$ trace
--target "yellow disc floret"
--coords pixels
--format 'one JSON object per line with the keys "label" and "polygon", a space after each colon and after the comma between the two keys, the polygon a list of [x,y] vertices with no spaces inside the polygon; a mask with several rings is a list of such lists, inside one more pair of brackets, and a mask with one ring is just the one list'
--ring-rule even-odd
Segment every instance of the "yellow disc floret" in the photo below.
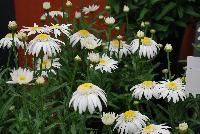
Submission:
{"label": "yellow disc floret", "polygon": [[49,38],[50,36],[46,34],[40,34],[36,36],[37,41],[45,41],[49,40]]}
{"label": "yellow disc floret", "polygon": [[176,82],[168,82],[166,86],[167,86],[167,88],[174,90],[178,88],[178,86]]}
{"label": "yellow disc floret", "polygon": [[144,132],[149,133],[153,132],[155,128],[155,125],[153,124],[151,124],[147,126],[143,129]]}
{"label": "yellow disc floret", "polygon": [[107,64],[108,61],[104,59],[100,59],[99,62],[100,65],[104,65]]}
{"label": "yellow disc floret", "polygon": [[84,90],[90,90],[93,86],[93,84],[91,83],[83,83],[85,84],[81,84],[78,88]]}
{"label": "yellow disc floret", "polygon": [[145,81],[141,84],[143,84],[143,86],[150,88],[154,86],[154,82],[152,81]]}
{"label": "yellow disc floret", "polygon": [[123,41],[121,39],[120,41],[116,39],[114,39],[113,41],[112,39],[112,44],[114,47],[121,48],[123,44]]}
{"label": "yellow disc floret", "polygon": [[145,36],[142,40],[143,45],[150,45],[151,41],[151,38],[146,37]]}
{"label": "yellow disc floret", "polygon": [[128,111],[127,111],[124,113],[123,114],[125,121],[127,121],[132,120],[135,116],[136,118],[136,114],[138,113],[134,112],[136,111],[130,110]]}
{"label": "yellow disc floret", "polygon": [[79,30],[78,32],[81,37],[85,37],[84,38],[89,36],[91,34],[86,30]]}

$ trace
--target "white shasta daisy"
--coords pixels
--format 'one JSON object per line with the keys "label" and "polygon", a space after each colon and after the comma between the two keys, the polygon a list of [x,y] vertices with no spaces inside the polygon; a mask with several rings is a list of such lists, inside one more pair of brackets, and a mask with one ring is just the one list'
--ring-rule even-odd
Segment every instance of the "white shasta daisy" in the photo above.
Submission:
{"label": "white shasta daisy", "polygon": [[142,129],[138,134],[171,134],[169,130],[167,130],[171,128],[170,127],[165,125],[166,124],[154,125],[156,124],[151,124],[147,126]]}
{"label": "white shasta daisy", "polygon": [[115,121],[117,117],[117,116],[114,112],[110,112],[106,113],[103,112],[103,116],[102,114],[101,119],[103,123],[103,124],[108,125],[112,125]]}
{"label": "white shasta daisy", "polygon": [[102,40],[98,39],[94,39],[93,37],[90,37],[86,38],[82,40],[80,40],[81,46],[82,49],[84,47],[90,50],[95,49],[95,48],[100,46],[102,42]]}
{"label": "white shasta daisy", "polygon": [[[72,35],[70,37],[70,44],[72,44],[72,47],[80,41],[80,42],[85,39],[88,38],[95,40],[98,40],[95,36],[88,31],[83,29],[81,30],[80,30]],[[83,45],[80,46],[83,48]]]}
{"label": "white shasta daisy", "polygon": [[[12,44],[13,38],[12,37],[12,33],[8,33],[5,37],[0,40],[0,48],[8,48],[8,50],[11,46],[12,48]],[[16,34],[14,34],[14,42],[16,47],[19,48],[21,46],[23,49],[24,47],[23,41],[22,43],[18,38]]]}
{"label": "white shasta daisy", "polygon": [[92,52],[90,53],[88,53],[88,55],[87,59],[94,63],[100,62],[99,61],[100,58],[99,53],[96,53]]}
{"label": "white shasta daisy", "polygon": [[118,53],[119,53],[119,57],[122,58],[123,55],[126,56],[129,54],[131,54],[131,46],[127,45],[125,41],[115,39],[111,41],[110,44],[109,51],[110,49],[111,54],[114,53],[116,57],[118,57]]}
{"label": "white shasta daisy", "polygon": [[95,66],[95,70],[100,70],[103,74],[104,70],[106,72],[112,73],[112,70],[114,70],[118,68],[117,66],[118,62],[119,61],[116,61],[113,59],[104,54],[105,55],[101,55],[103,56],[99,59],[99,63]]}
{"label": "white shasta daisy", "polygon": [[28,33],[27,36],[28,36],[39,33],[47,33],[51,32],[43,27],[38,26],[35,22],[33,27],[29,27],[23,26],[23,29],[20,30],[20,32],[27,32]]}
{"label": "white shasta daisy", "polygon": [[[58,17],[59,16],[63,18],[63,12],[59,11],[51,11],[50,10],[49,15],[51,18]],[[43,14],[46,16],[47,16],[47,13]]]}
{"label": "white shasta daisy", "polygon": [[27,52],[30,54],[38,56],[41,51],[45,54],[44,55],[52,56],[52,54],[55,55],[61,51],[59,43],[60,45],[60,43],[64,44],[65,43],[57,39],[52,38],[47,34],[41,34],[37,35],[33,40],[31,40],[27,49]]}
{"label": "white shasta daisy", "polygon": [[12,70],[12,72],[10,73],[12,81],[8,81],[7,83],[12,84],[18,84],[23,85],[21,84],[26,84],[30,83],[33,79],[33,72],[28,69],[17,68],[19,69],[15,70],[17,69]]}
{"label": "white shasta daisy", "polygon": [[83,11],[85,14],[92,13],[99,9],[100,6],[96,5],[92,4],[94,5],[89,5],[89,7],[83,7],[82,13]]}
{"label": "white shasta daisy", "polygon": [[186,94],[184,93],[185,87],[185,86],[181,79],[179,78],[175,79],[177,80],[172,81],[166,80],[168,81],[160,81],[160,84],[157,84],[158,88],[157,86],[157,91],[160,95],[160,98],[167,98],[168,102],[171,100],[175,103],[181,100],[184,101],[185,97],[186,99]]}
{"label": "white shasta daisy", "polygon": [[58,69],[62,66],[61,65],[59,62],[59,58],[55,58],[55,59],[48,58],[48,56],[44,56],[43,61],[42,59],[42,63],[41,64],[41,59],[38,59],[37,66],[37,70],[40,71],[42,66],[42,74],[40,75],[48,77],[48,72],[52,72],[52,73],[56,74],[56,71],[53,69]]}
{"label": "white shasta daisy", "polygon": [[91,115],[92,114],[93,114],[95,110],[95,108],[99,107],[98,108],[101,113],[102,109],[101,99],[106,106],[107,101],[105,92],[102,89],[95,85],[91,83],[86,83],[79,85],[76,91],[74,92],[72,97],[69,103],[69,106],[73,105],[75,111],[79,110],[80,115],[88,109]]}
{"label": "white shasta daisy", "polygon": [[62,34],[60,33],[62,33],[68,36],[69,38],[70,34],[70,31],[69,33],[70,29],[69,26],[70,28],[71,24],[61,24],[63,25],[57,24],[52,24],[52,26],[49,26],[45,25],[46,27],[45,26],[46,29],[54,34],[56,38]]}
{"label": "white shasta daisy", "polygon": [[156,42],[150,38],[146,37],[143,38],[143,40],[142,38],[140,43],[140,39],[134,39],[130,44],[132,48],[131,47],[132,53],[135,53],[139,48],[139,55],[140,57],[145,56],[143,57],[148,57],[148,59],[150,59],[154,57],[158,52],[159,48]]}
{"label": "white shasta daisy", "polygon": [[159,94],[157,93],[156,86],[157,82],[153,81],[144,81],[144,82],[134,86],[129,90],[133,91],[132,97],[133,96],[138,99],[140,99],[144,96],[147,100],[150,100],[153,96],[157,99],[159,99]]}
{"label": "white shasta daisy", "polygon": [[147,116],[143,115],[138,111],[128,110],[130,111],[127,111],[119,115],[116,121],[117,121],[116,125],[115,125],[114,129],[118,129],[118,133],[123,134],[135,134],[142,130],[142,128],[146,126],[146,121],[150,120],[149,119]]}

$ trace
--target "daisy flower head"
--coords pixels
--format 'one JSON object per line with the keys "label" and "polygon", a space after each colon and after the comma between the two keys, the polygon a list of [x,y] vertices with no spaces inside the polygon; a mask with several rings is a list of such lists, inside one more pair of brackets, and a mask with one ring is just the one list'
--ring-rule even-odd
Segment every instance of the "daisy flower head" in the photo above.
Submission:
{"label": "daisy flower head", "polygon": [[[70,37],[70,44],[72,44],[72,47],[80,41],[84,40],[84,39],[88,38],[96,40],[98,40],[95,36],[88,31],[84,29],[80,30],[72,35]],[[81,47],[83,46],[82,44]]]}
{"label": "daisy flower head", "polygon": [[100,70],[103,74],[104,70],[106,72],[112,73],[112,70],[114,70],[118,68],[117,66],[118,62],[119,61],[116,61],[113,59],[104,54],[103,56],[102,54],[102,56],[99,60],[98,64],[95,66],[95,70]]}
{"label": "daisy flower head", "polygon": [[86,38],[82,40],[80,40],[81,46],[81,48],[85,47],[87,49],[92,50],[100,46],[102,42],[102,40],[98,39],[94,39],[93,37],[89,37],[87,38]]}
{"label": "daisy flower head", "polygon": [[89,7],[83,7],[82,13],[83,11],[85,14],[92,13],[99,9],[100,6],[96,5],[92,4],[94,5],[89,5]]}
{"label": "daisy flower head", "polygon": [[115,121],[117,117],[117,116],[114,112],[110,112],[106,113],[103,112],[103,116],[102,114],[101,119],[104,125],[108,125],[108,126],[113,124]]}
{"label": "daisy flower head", "polygon": [[131,44],[132,49],[132,53],[135,53],[139,48],[139,55],[140,57],[145,56],[143,57],[148,57],[148,59],[152,59],[153,57],[157,55],[159,48],[156,42],[150,38],[146,37],[145,36],[142,40],[141,38],[141,42],[140,44],[140,39],[135,39],[131,42],[130,46]]}
{"label": "daisy flower head", "polygon": [[150,100],[153,96],[157,99],[159,98],[159,94],[157,93],[156,86],[157,82],[153,81],[144,81],[144,82],[134,86],[129,90],[133,91],[132,97],[133,96],[136,98],[140,99],[144,96],[147,100]]}
{"label": "daisy flower head", "polygon": [[175,103],[181,100],[184,101],[185,97],[186,99],[186,94],[184,93],[185,89],[185,85],[184,84],[180,78],[175,79],[177,80],[172,81],[166,80],[168,81],[161,81],[160,84],[157,84],[158,88],[157,87],[157,91],[160,95],[160,98],[167,98],[168,102],[171,100],[174,102],[172,103]]}
{"label": "daisy flower head", "polygon": [[12,81],[8,81],[7,83],[12,84],[20,84],[18,85],[26,84],[30,83],[33,79],[33,72],[28,69],[17,68],[19,69],[15,70],[17,69],[12,70],[11,74],[10,72],[11,78]]}
{"label": "daisy flower head", "polygon": [[88,53],[88,55],[87,59],[94,63],[98,63],[100,58],[100,57],[99,53],[98,53],[90,52],[92,53]]}
{"label": "daisy flower head", "polygon": [[118,54],[119,54],[120,59],[123,55],[126,56],[129,54],[131,54],[131,46],[128,45],[128,43],[127,45],[125,41],[115,39],[111,41],[110,44],[109,51],[110,49],[111,54],[114,53],[117,58]]}
{"label": "daisy flower head", "polygon": [[147,116],[143,115],[138,111],[136,111],[130,110],[125,112],[121,114],[120,114],[116,120],[117,122],[114,128],[114,129],[118,129],[118,133],[123,134],[133,134],[137,133],[142,130],[142,128],[146,126],[146,121],[150,120],[149,119]]}
{"label": "daisy flower head", "polygon": [[96,110],[94,109],[98,107],[98,108],[100,112],[102,111],[102,107],[101,100],[106,106],[107,101],[105,92],[102,89],[95,85],[91,83],[86,83],[79,85],[76,91],[74,92],[72,97],[69,103],[69,106],[73,105],[75,111],[79,110],[80,115],[88,109],[91,115]]}
{"label": "daisy flower head", "polygon": [[171,128],[170,127],[165,125],[166,124],[154,125],[156,124],[152,124],[148,125],[142,129],[139,133],[140,134],[171,134],[169,130],[167,130]]}
{"label": "daisy flower head", "polygon": [[[9,50],[10,46],[11,48],[13,44],[12,43],[13,40],[12,33],[8,33],[5,37],[0,40],[0,48],[8,48]],[[23,41],[22,43],[18,38],[16,34],[14,34],[14,42],[16,47],[19,48],[21,46],[23,49],[24,47]]]}
{"label": "daisy flower head", "polygon": [[[59,11],[51,11],[50,10],[49,15],[51,18],[58,17],[62,17],[63,19],[63,12]],[[46,14],[45,12],[45,16],[48,16],[47,12]]]}
{"label": "daisy flower head", "polygon": [[46,34],[40,34],[38,35],[32,40],[31,40],[27,49],[27,52],[30,54],[38,56],[40,52],[43,52],[45,56],[46,55],[50,56],[55,55],[61,51],[60,46],[59,44],[63,44],[65,43],[57,39],[51,38],[50,35]]}
{"label": "daisy flower head", "polygon": [[107,17],[105,18],[104,19],[106,24],[111,25],[115,23],[115,18],[113,17]]}
{"label": "daisy flower head", "polygon": [[23,29],[20,30],[20,32],[27,32],[28,33],[27,36],[28,36],[39,33],[47,33],[51,32],[49,31],[43,27],[38,26],[35,22],[33,27],[29,27],[23,26]]}
{"label": "daisy flower head", "polygon": [[69,38],[70,34],[70,31],[69,33],[70,29],[69,26],[70,28],[71,24],[66,24],[68,25],[64,24],[60,25],[61,24],[52,24],[52,26],[47,26],[47,24],[45,28],[49,30],[48,31],[52,32],[55,36],[56,38],[62,34],[60,33],[62,33],[68,36]]}
{"label": "daisy flower head", "polygon": [[52,59],[47,56],[44,56],[42,62],[41,59],[38,59],[37,64],[37,70],[41,70],[41,66],[42,68],[42,76],[46,76],[46,77],[48,76],[48,72],[53,72],[51,73],[56,74],[56,71],[53,69],[58,69],[62,66],[61,65],[59,62],[59,58]]}

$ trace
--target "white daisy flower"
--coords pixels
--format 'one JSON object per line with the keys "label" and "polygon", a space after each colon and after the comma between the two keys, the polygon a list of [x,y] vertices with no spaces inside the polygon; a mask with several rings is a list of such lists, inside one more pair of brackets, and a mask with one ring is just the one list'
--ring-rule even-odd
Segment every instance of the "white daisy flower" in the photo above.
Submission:
{"label": "white daisy flower", "polygon": [[122,58],[123,55],[126,56],[129,54],[131,54],[131,46],[127,45],[125,42],[125,41],[120,40],[120,41],[116,39],[112,40],[112,42],[111,40],[109,49],[112,55],[113,52],[117,58],[118,57],[118,53],[119,53],[119,57]]}
{"label": "white daisy flower", "polygon": [[62,34],[60,33],[63,33],[69,37],[70,35],[70,31],[69,33],[70,29],[69,27],[72,25],[70,24],[65,25],[67,24],[58,25],[60,24],[54,24],[56,25],[52,24],[52,26],[49,26],[45,25],[46,27],[44,28],[49,29],[47,30],[54,33],[52,34],[54,34],[56,38]]}
{"label": "white daisy flower", "polygon": [[128,110],[130,111],[126,111],[126,112],[119,115],[116,121],[117,121],[117,122],[114,128],[115,129],[117,128],[118,129],[118,133],[123,134],[135,134],[142,130],[142,128],[146,126],[146,121],[149,120],[147,116],[143,115],[138,111]]}
{"label": "white daisy flower", "polygon": [[115,121],[117,117],[117,116],[114,112],[104,113],[104,111],[102,117],[101,115],[101,119],[103,123],[103,124],[108,125],[112,125]]}
{"label": "white daisy flower", "polygon": [[102,40],[98,39],[94,39],[93,37],[90,37],[86,38],[82,40],[80,40],[81,46],[82,49],[84,47],[90,50],[95,49],[95,48],[100,46],[102,42]]}
{"label": "white daisy flower", "polygon": [[26,69],[18,68],[16,71],[15,69],[10,73],[12,81],[8,81],[7,83],[12,84],[18,84],[22,85],[23,84],[27,84],[33,80],[33,72],[28,69]]}
{"label": "white daisy flower", "polygon": [[[12,45],[13,38],[12,37],[12,33],[8,33],[5,37],[0,40],[0,48],[8,48],[9,49]],[[16,34],[14,34],[14,42],[16,47],[19,48],[21,46],[23,49],[24,47],[23,41],[22,43],[18,38]]]}
{"label": "white daisy flower", "polygon": [[140,40],[138,39],[134,39],[131,43],[130,45],[132,46],[132,53],[136,52],[139,48],[139,55],[140,57],[145,56],[143,57],[148,57],[148,59],[150,59],[154,57],[154,55],[155,57],[157,53],[159,49],[159,48],[156,42],[150,38],[146,37],[145,36],[142,40],[141,38],[141,46],[140,44]]}
{"label": "white daisy flower", "polygon": [[42,63],[41,64],[41,59],[38,59],[37,64],[37,69],[38,71],[41,70],[41,65],[42,67],[43,72],[42,70],[42,76],[46,76],[47,77],[49,72],[51,72],[55,74],[56,74],[56,71],[53,69],[58,69],[62,66],[61,65],[59,62],[59,58],[55,58],[55,59],[48,58],[48,56],[44,56]]}
{"label": "white daisy flower", "polygon": [[96,53],[92,52],[90,53],[88,53],[88,55],[87,59],[94,63],[100,62],[99,61],[100,58],[99,53]]}
{"label": "white daisy flower", "polygon": [[[80,30],[72,35],[70,37],[70,44],[72,44],[72,47],[80,41],[85,40],[83,39],[89,38],[94,40],[98,40],[93,34],[89,33],[89,31],[83,29],[81,30]],[[83,47],[83,45],[80,46]]]}
{"label": "white daisy flower", "polygon": [[155,125],[156,124],[151,124],[147,126],[142,129],[138,134],[171,134],[169,130],[167,129],[171,128],[169,126],[165,126],[165,124]]}
{"label": "white daisy flower", "polygon": [[136,98],[141,99],[143,95],[147,100],[150,100],[153,96],[157,99],[159,98],[159,94],[157,93],[156,86],[157,82],[153,81],[145,81],[142,83],[134,86],[129,90],[132,91],[133,91],[132,97],[133,96]]}
{"label": "white daisy flower", "polygon": [[181,100],[182,100],[183,102],[186,97],[185,92],[184,94],[185,86],[181,79],[179,78],[173,81],[168,81],[170,80],[165,81],[161,81],[160,84],[157,84],[158,88],[157,86],[157,91],[160,95],[160,98],[164,98],[162,99],[167,98],[169,103],[170,99],[171,100],[175,103]]}
{"label": "white daisy flower", "polygon": [[89,7],[83,7],[82,13],[83,11],[85,14],[92,13],[99,9],[100,6],[96,5],[92,4],[94,5],[89,5]]}
{"label": "white daisy flower", "polygon": [[51,32],[49,31],[43,27],[39,27],[35,22],[33,27],[29,27],[23,26],[23,29],[20,30],[20,32],[27,32],[28,33],[27,36],[28,36],[39,33],[47,33]]}
{"label": "white daisy flower", "polygon": [[44,55],[52,56],[52,54],[55,55],[61,51],[59,44],[61,43],[63,44],[65,43],[57,39],[51,38],[49,35],[45,34],[41,34],[37,35],[33,40],[31,40],[27,49],[27,52],[30,54],[38,56],[41,51],[43,51]]}
{"label": "white daisy flower", "polygon": [[73,94],[73,95],[69,103],[69,106],[73,105],[75,111],[79,110],[80,115],[81,114],[87,110],[87,107],[91,115],[94,111],[97,106],[100,112],[102,111],[102,108],[101,99],[106,106],[107,101],[105,92],[102,89],[95,85],[91,83],[83,83],[85,84],[81,84]]}
{"label": "white daisy flower", "polygon": [[200,40],[200,36],[196,39],[199,40]]}
{"label": "white daisy flower", "polygon": [[95,66],[95,70],[99,70],[98,69],[103,73],[103,71],[107,72],[112,73],[112,70],[114,70],[118,68],[117,66],[118,62],[119,61],[116,61],[104,54],[105,55],[101,55],[103,56],[99,59],[99,63]]}
{"label": "white daisy flower", "polygon": [[[49,15],[51,18],[58,17],[58,16],[63,18],[63,12],[59,11],[51,11],[50,10]],[[47,13],[43,14],[46,16],[47,16]]]}

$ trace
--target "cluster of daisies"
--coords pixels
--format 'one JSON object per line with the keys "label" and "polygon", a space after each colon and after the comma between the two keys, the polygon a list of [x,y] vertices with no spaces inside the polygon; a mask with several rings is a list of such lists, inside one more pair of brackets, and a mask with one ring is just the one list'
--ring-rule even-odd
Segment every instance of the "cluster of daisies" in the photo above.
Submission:
{"label": "cluster of daisies", "polygon": [[[7,34],[5,37],[0,40],[0,47],[2,48],[6,48],[12,50],[11,48],[15,48],[19,49],[20,47],[24,50],[24,54],[26,55],[28,54],[33,56],[34,58],[34,71],[28,70],[30,69],[22,68],[14,69],[11,73],[11,77],[12,81],[7,82],[10,83],[27,84],[33,80],[34,80],[33,76],[34,76],[38,77],[40,81],[42,77],[48,77],[48,75],[51,71],[53,74],[57,74],[55,69],[61,68],[61,64],[59,63],[59,59],[57,56],[61,51],[61,45],[65,45],[66,44],[57,38],[61,36],[62,33],[68,37],[70,36],[70,28],[71,24],[53,24],[50,26],[45,25],[44,27],[41,27],[36,24],[35,23],[33,27],[24,27],[17,33],[15,32],[16,30],[17,25],[15,21],[10,21],[8,26],[12,31],[12,33]],[[27,43],[28,38],[32,38],[33,39],[28,42]]]}
{"label": "cluster of daisies", "polygon": [[182,79],[180,78],[178,78],[173,81],[167,80],[158,82],[152,81],[145,81],[137,85],[133,86],[130,90],[134,92],[133,93],[132,96],[138,99],[142,99],[142,97],[143,97],[148,100],[152,99],[153,97],[156,99],[158,99],[163,98],[163,99],[167,98],[167,100],[169,103],[172,99],[173,103],[175,103],[182,100],[183,101],[187,96],[185,92],[185,85]]}
{"label": "cluster of daisies", "polygon": [[[102,118],[101,116],[102,121],[105,125],[110,126],[116,121],[116,123],[113,129],[117,129],[120,134],[170,134],[169,127],[164,124],[159,125],[155,124],[151,124],[148,117],[144,115],[142,115],[139,111],[129,110],[119,115],[116,115],[116,114],[112,112],[108,113],[103,113]],[[79,85],[76,91],[74,92],[72,97],[69,103],[69,106],[73,106],[73,107],[75,111],[79,111],[80,115],[88,110],[90,114],[93,114],[96,108],[98,108],[101,113],[102,109],[102,106],[101,101],[107,107],[107,103],[106,94],[103,89],[102,89],[95,85],[91,83],[86,83]]]}

